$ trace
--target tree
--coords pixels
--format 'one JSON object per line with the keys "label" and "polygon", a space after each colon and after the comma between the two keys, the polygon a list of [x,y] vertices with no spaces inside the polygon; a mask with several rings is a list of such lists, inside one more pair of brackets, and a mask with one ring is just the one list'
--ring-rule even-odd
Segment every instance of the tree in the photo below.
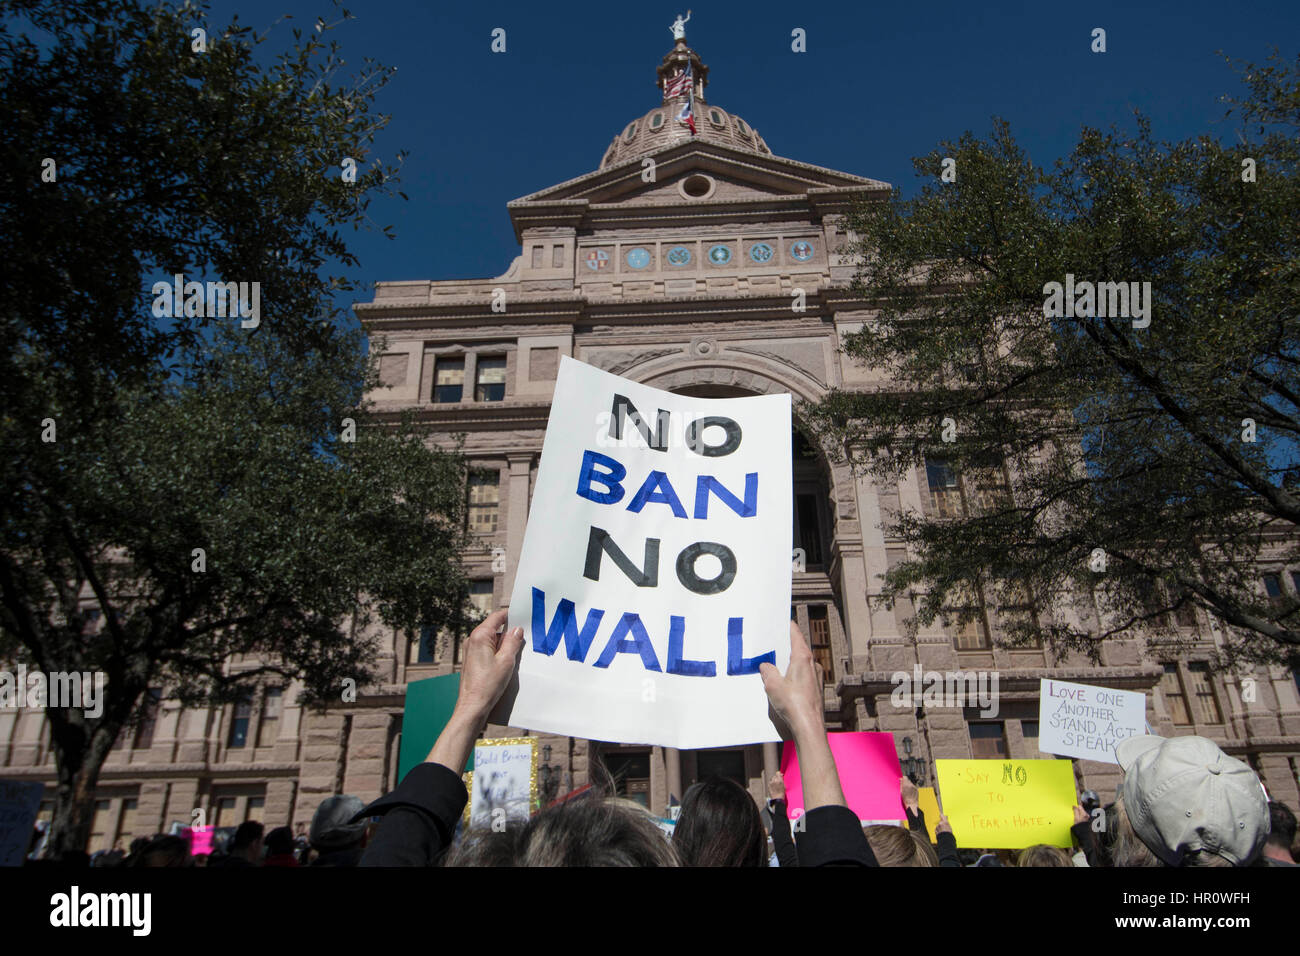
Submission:
{"label": "tree", "polygon": [[[380,426],[363,399],[377,377],[359,328],[333,303],[358,285],[345,271],[357,265],[338,229],[364,223],[371,196],[388,192],[395,168],[367,161],[374,136],[388,120],[369,111],[387,72],[368,64],[355,80],[337,83],[340,56],[323,23],[267,66],[257,60],[259,43],[246,28],[209,29],[203,7],[144,8],[126,0],[75,3],[11,2],[0,5],[0,216],[13,245],[0,316],[11,345],[0,369],[5,444],[0,555],[0,659],[23,661],[44,673],[98,672],[107,676],[101,710],[46,701],[58,778],[50,844],[55,855],[84,847],[91,825],[95,783],[104,759],[152,686],[188,702],[227,701],[270,673],[303,680],[307,702],[338,701],[345,679],[365,687],[376,650],[367,628],[376,617],[394,628],[465,626],[467,586],[457,560],[463,537],[464,466],[458,454],[430,449],[410,425]],[[242,305],[260,301],[260,322],[219,313],[201,296],[172,314],[160,292],[178,272],[186,279],[249,283]],[[357,162],[355,183],[340,176],[344,157]],[[56,178],[41,180],[45,157],[55,158]],[[207,29],[206,50],[194,50],[197,28]]]}
{"label": "tree", "polygon": [[[840,456],[888,481],[915,467],[926,468],[940,514],[904,514],[892,527],[910,546],[908,558],[886,574],[882,597],[889,603],[919,592],[918,620],[961,619],[981,602],[1000,610],[1011,645],[1043,638],[1053,647],[1096,652],[1101,640],[1166,625],[1195,606],[1231,627],[1225,635],[1226,658],[1300,664],[1300,603],[1261,593],[1259,560],[1300,558],[1295,525],[1300,518],[1296,439],[1300,434],[1299,140],[1300,60],[1290,66],[1275,56],[1267,67],[1247,67],[1238,143],[1208,137],[1158,144],[1141,115],[1131,136],[1085,128],[1072,154],[1048,169],[1032,164],[1001,120],[986,141],[968,133],[913,162],[923,184],[917,196],[869,203],[849,218],[861,264],[854,288],[878,310],[845,344],[849,356],[888,375],[891,384],[870,393],[838,390],[808,411],[816,430]],[[1057,607],[1071,594],[1079,617],[1031,611]],[[941,178],[948,158],[955,160],[955,182]]]}

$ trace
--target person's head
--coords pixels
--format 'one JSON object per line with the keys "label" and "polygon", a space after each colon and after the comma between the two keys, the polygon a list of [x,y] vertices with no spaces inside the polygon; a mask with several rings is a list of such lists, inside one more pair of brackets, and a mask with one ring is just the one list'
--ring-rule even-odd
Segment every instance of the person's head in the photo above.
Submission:
{"label": "person's head", "polygon": [[1276,859],[1287,861],[1292,861],[1292,851],[1297,830],[1297,820],[1295,815],[1286,804],[1276,801],[1270,801],[1268,805],[1270,820],[1270,830],[1265,847],[1265,854]]}
{"label": "person's head", "polygon": [[1017,867],[1074,867],[1073,860],[1060,848],[1044,844],[1039,844],[1027,848],[1021,851],[1017,859]]}
{"label": "person's head", "polygon": [[279,856],[292,853],[294,849],[294,840],[291,829],[285,825],[271,830],[266,834],[265,841],[267,855]]}
{"label": "person's head", "polygon": [[469,833],[445,860],[445,866],[634,867],[680,866],[680,861],[671,844],[648,811],[636,803],[622,799],[593,797],[567,801],[546,809],[532,817],[528,823],[508,825],[503,832],[477,830]]}
{"label": "person's head", "polygon": [[144,850],[150,843],[150,838],[146,837],[137,837],[130,843],[130,854],[134,857]]}
{"label": "person's head", "polygon": [[691,786],[686,792],[672,838],[673,846],[685,866],[765,866],[767,861],[766,836],[758,807],[749,793],[737,783],[726,778],[712,777]]}
{"label": "person's head", "polygon": [[907,829],[891,825],[872,825],[863,828],[874,856],[881,867],[936,867],[940,865],[936,852],[926,839]]}
{"label": "person's head", "polygon": [[229,852],[231,856],[238,856],[253,862],[260,861],[262,853],[264,828],[260,822],[254,821],[244,821],[236,830]]}
{"label": "person's head", "polygon": [[[1175,737],[1141,736],[1122,741],[1116,748],[1116,757],[1125,774],[1121,790],[1126,827],[1166,866],[1247,866],[1254,862],[1267,839],[1269,823],[1268,801],[1258,778],[1248,765],[1226,754],[1210,740],[1196,736]],[[1136,856],[1135,848],[1127,847],[1125,855]]]}
{"label": "person's head", "polygon": [[134,865],[142,867],[181,867],[189,865],[190,861],[189,843],[182,836],[157,836],[143,847],[134,861]]}
{"label": "person's head", "polygon": [[335,795],[325,799],[316,810],[311,823],[309,837],[311,847],[322,854],[357,849],[364,845],[368,821],[362,819],[355,823],[351,822],[366,806],[358,797],[347,795]]}

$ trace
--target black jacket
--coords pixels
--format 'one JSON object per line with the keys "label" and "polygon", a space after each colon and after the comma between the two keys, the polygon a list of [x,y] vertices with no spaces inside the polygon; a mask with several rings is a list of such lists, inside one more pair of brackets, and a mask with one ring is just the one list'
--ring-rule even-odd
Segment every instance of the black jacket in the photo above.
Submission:
{"label": "black jacket", "polygon": [[783,869],[800,866],[798,853],[792,838],[789,819],[787,813],[787,802],[783,800],[770,800],[769,804],[772,823],[771,834],[779,866]]}
{"label": "black jacket", "polygon": [[[395,790],[372,803],[353,818],[353,823],[372,816],[382,816],[383,820],[361,861],[361,866],[435,866],[449,845],[468,797],[459,775],[444,766],[427,762],[418,765],[410,771]],[[845,865],[852,866],[877,866],[855,812],[843,806],[826,806],[808,811],[800,821],[799,864],[806,867]]]}
{"label": "black jacket", "polygon": [[[950,832],[936,833],[935,844],[940,862],[939,866],[961,868],[962,864],[954,835]],[[917,831],[928,839],[928,834],[923,811],[919,807],[914,815],[905,805],[904,808],[907,815],[910,830]]]}

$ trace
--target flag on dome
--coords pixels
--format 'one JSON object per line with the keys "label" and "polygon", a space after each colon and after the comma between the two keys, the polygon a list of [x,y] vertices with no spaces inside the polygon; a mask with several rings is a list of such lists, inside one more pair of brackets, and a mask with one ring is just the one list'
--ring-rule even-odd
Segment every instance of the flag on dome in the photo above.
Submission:
{"label": "flag on dome", "polygon": [[677,117],[678,121],[688,126],[693,137],[696,133],[696,129],[693,117],[692,103],[692,99],[688,97]]}
{"label": "flag on dome", "polygon": [[685,70],[679,72],[666,82],[664,90],[664,96],[665,100],[688,93],[691,88],[691,68],[688,62]]}

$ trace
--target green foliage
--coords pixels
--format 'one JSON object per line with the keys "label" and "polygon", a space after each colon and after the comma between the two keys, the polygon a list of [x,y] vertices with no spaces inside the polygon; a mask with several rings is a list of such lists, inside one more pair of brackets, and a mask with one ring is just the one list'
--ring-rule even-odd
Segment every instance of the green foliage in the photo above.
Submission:
{"label": "green foliage", "polygon": [[[886,601],[917,595],[920,622],[957,614],[973,587],[1000,613],[1011,644],[1045,638],[1057,647],[1096,650],[1097,642],[1141,628],[1176,636],[1170,615],[1196,605],[1228,625],[1229,657],[1300,663],[1300,617],[1295,600],[1269,604],[1259,588],[1261,558],[1300,559],[1295,532],[1300,500],[1295,484],[1300,417],[1299,232],[1300,65],[1275,59],[1269,67],[1246,69],[1248,96],[1235,106],[1248,124],[1234,144],[1206,136],[1182,143],[1157,143],[1140,115],[1133,135],[1084,129],[1073,153],[1049,170],[1032,164],[1002,121],[985,141],[968,134],[914,161],[923,185],[917,197],[870,203],[850,219],[862,265],[855,288],[877,310],[844,347],[852,358],[890,378],[878,392],[837,391],[807,412],[824,441],[887,482],[925,461],[943,460],[960,475],[964,505],[953,518],[904,514],[893,528],[911,547],[909,559],[891,569],[884,584]],[[1079,282],[1150,282],[1153,302],[1149,328],[1118,317],[1047,317],[1047,283],[1065,283],[1067,272]],[[944,156],[956,159],[956,182],[939,180]],[[1107,554],[1105,574],[1089,569],[1096,548]],[[1242,441],[1244,418],[1257,424],[1257,442]],[[1243,182],[1243,160],[1254,159],[1257,181]],[[956,424],[955,442],[942,441],[944,418]]]}
{"label": "green foliage", "polygon": [[[380,422],[363,401],[378,377],[356,324],[336,303],[358,287],[343,230],[365,226],[373,197],[388,193],[395,169],[369,154],[387,118],[371,110],[389,72],[365,60],[358,76],[341,76],[342,57],[323,20],[275,57],[246,26],[215,27],[203,6],[153,6],[125,0],[0,1],[0,227],[9,239],[0,321],[8,346],[0,360],[0,429],[6,448],[0,504],[0,659],[21,658],[47,671],[105,671],[108,697],[101,717],[50,707],[59,779],[52,840],[57,852],[85,844],[98,768],[149,686],[189,701],[226,700],[270,672],[303,681],[306,701],[338,701],[346,678],[363,688],[372,677],[376,628],[464,627],[468,593],[457,555],[463,543],[464,468],[459,454],[432,450],[409,423]],[[260,283],[260,326],[246,329],[238,317],[154,317],[152,284],[178,273],[188,280]],[[355,184],[339,177],[345,156],[357,161]],[[41,181],[43,158],[57,161],[57,181]],[[207,29],[207,51],[193,51],[191,30]],[[355,423],[355,442],[343,439],[346,419]],[[58,440],[41,440],[50,418]]]}

